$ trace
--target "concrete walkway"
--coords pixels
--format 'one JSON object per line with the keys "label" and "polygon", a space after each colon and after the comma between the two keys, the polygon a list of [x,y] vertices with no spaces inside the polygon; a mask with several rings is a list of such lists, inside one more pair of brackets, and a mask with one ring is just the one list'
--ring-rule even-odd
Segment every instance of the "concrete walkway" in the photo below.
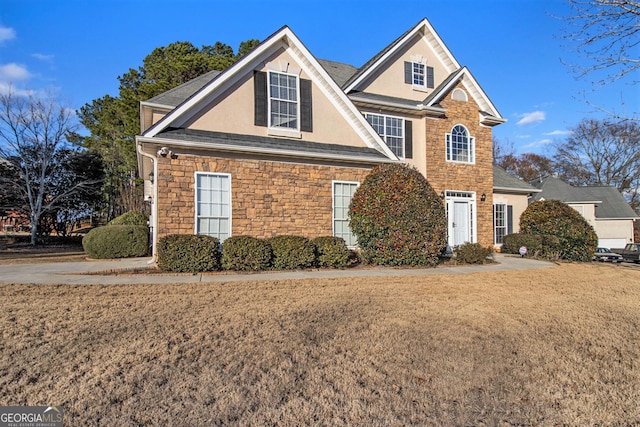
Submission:
{"label": "concrete walkway", "polygon": [[554,263],[521,258],[509,255],[495,254],[497,263],[488,265],[443,267],[426,269],[406,268],[377,268],[365,269],[285,271],[237,274],[224,273],[184,274],[169,273],[163,274],[126,274],[130,270],[147,268],[151,266],[149,258],[100,261],[68,262],[27,264],[10,264],[0,265],[0,283],[31,284],[142,284],[165,283],[222,282],[301,279],[316,278],[382,277],[401,276],[414,276],[436,274],[466,274],[478,272],[488,272],[518,270],[531,270],[552,267]]}

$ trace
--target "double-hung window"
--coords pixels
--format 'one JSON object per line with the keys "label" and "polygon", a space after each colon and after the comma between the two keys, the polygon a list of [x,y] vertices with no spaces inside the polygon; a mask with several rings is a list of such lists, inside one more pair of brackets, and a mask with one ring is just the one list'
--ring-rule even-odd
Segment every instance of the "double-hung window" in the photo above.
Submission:
{"label": "double-hung window", "polygon": [[463,125],[457,125],[452,128],[451,133],[446,133],[446,160],[452,162],[473,163],[475,162],[474,153],[475,138],[469,136],[468,130]]}
{"label": "double-hung window", "polygon": [[268,94],[269,98],[269,127],[295,130],[299,130],[299,81],[298,76],[270,71],[269,74]]}
{"label": "double-hung window", "polygon": [[394,154],[401,158],[405,158],[405,150],[404,119],[399,117],[367,113],[365,117],[376,131],[383,139]]}
{"label": "double-hung window", "polygon": [[502,244],[504,237],[507,233],[507,204],[499,203],[494,205],[494,244]]}
{"label": "double-hung window", "polygon": [[196,173],[195,206],[196,210],[195,227],[196,234],[202,234],[216,237],[222,242],[231,235],[231,177],[227,174],[205,173]]}
{"label": "double-hung window", "polygon": [[359,184],[356,182],[344,182],[334,181],[333,186],[333,236],[343,238],[348,247],[355,247],[357,244],[357,240],[350,227],[348,214],[351,201],[356,190]]}
{"label": "double-hung window", "polygon": [[425,68],[425,64],[418,62],[412,62],[412,69],[413,85],[422,88],[426,87]]}

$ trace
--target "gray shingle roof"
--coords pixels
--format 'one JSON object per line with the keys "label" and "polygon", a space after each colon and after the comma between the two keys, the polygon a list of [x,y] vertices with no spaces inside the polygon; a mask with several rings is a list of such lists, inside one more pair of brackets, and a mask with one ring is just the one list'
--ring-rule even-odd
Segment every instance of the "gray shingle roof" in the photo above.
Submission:
{"label": "gray shingle roof", "polygon": [[546,177],[531,183],[542,191],[534,196],[534,200],[559,200],[566,203],[596,203],[596,218],[601,219],[617,219],[636,218],[637,216],[620,192],[614,187],[602,186],[574,187],[555,177]]}
{"label": "gray shingle roof", "polygon": [[347,80],[357,71],[357,68],[351,65],[343,63],[333,61],[318,59],[318,61],[327,72],[341,88]]}
{"label": "gray shingle roof", "polygon": [[513,192],[526,193],[526,194],[539,192],[540,190],[524,181],[508,173],[500,167],[495,165],[493,167],[493,186],[494,190],[500,190]]}
{"label": "gray shingle roof", "polygon": [[205,85],[216,78],[222,72],[217,70],[212,70],[181,85],[171,89],[146,101],[148,103],[163,105],[170,107],[175,107],[179,105],[199,90]]}
{"label": "gray shingle roof", "polygon": [[258,150],[263,153],[275,154],[274,155],[293,152],[311,156],[315,155],[323,157],[342,157],[346,160],[376,163],[389,161],[388,157],[374,149],[363,147],[356,147],[333,144],[316,143],[307,141],[249,135],[245,135],[201,130],[169,128],[155,136],[159,138],[165,138],[187,142],[209,143],[228,147],[236,151],[250,149]]}
{"label": "gray shingle roof", "polygon": [[422,102],[409,99],[388,96],[365,92],[352,92],[347,95],[353,101],[362,101],[383,102],[396,104],[409,108],[416,108],[418,104]]}

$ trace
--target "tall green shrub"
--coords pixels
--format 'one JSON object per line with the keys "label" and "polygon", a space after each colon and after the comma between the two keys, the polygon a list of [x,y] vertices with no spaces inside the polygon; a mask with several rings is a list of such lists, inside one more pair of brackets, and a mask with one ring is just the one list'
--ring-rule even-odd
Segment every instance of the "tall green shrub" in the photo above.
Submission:
{"label": "tall green shrub", "polygon": [[83,247],[87,255],[91,258],[102,259],[117,258],[140,257],[148,255],[149,247],[149,231],[146,226],[134,225],[109,225],[95,228],[88,232],[84,237],[82,241]]}
{"label": "tall green shrub", "polygon": [[159,268],[164,271],[179,272],[187,272],[194,273],[220,270],[220,265],[219,240],[214,237],[202,235],[182,235],[174,234],[161,237],[158,243],[157,253],[158,259],[157,263]]}
{"label": "tall green shrub", "polygon": [[555,200],[533,201],[521,215],[520,222],[521,234],[552,235],[558,237],[558,253],[561,258],[574,261],[590,261],[597,246],[598,238],[593,228],[582,215],[565,203]]}
{"label": "tall green shrub", "polygon": [[315,247],[307,238],[299,236],[290,236],[284,235],[270,238],[267,240],[272,250],[273,255],[272,262],[273,269],[295,269],[312,267],[315,261]]}
{"label": "tall green shrub", "polygon": [[381,265],[414,265],[435,266],[438,262],[441,251],[446,245],[447,222],[444,204],[423,176],[414,168],[405,165],[389,164],[375,167],[354,194],[349,210],[351,228],[356,235],[365,261]]}
{"label": "tall green shrub", "polygon": [[272,254],[270,245],[264,240],[249,236],[233,236],[225,239],[222,249],[222,268],[227,270],[246,271],[256,271],[268,269],[270,266]]}

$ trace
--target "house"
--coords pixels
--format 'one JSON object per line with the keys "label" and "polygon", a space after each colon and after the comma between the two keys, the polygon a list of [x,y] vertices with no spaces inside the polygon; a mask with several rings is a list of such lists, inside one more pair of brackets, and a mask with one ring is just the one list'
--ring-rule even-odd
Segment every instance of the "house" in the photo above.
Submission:
{"label": "house", "polygon": [[504,236],[514,233],[518,233],[520,229],[519,224],[519,218],[528,206],[530,198],[535,194],[541,192],[541,190],[510,174],[500,167],[495,165],[493,167],[493,198],[494,220],[494,244],[497,250],[502,247]]}
{"label": "house", "polygon": [[574,187],[555,177],[549,176],[530,183],[541,190],[532,197],[532,201],[541,200],[558,200],[567,204],[579,212],[593,227],[598,237],[598,246],[610,248],[622,248],[628,243],[634,243],[634,222],[638,217],[619,191],[615,187],[601,186]]}
{"label": "house", "polygon": [[224,72],[211,72],[153,98],[141,103],[141,134],[136,139],[139,169],[145,184],[145,198],[152,203],[154,253],[158,238],[168,234],[208,234],[223,239],[235,234],[268,237],[281,234],[300,235],[311,238],[324,235],[342,236],[349,245],[357,244],[348,224],[348,207],[353,193],[372,168],[383,163],[406,163],[418,169],[442,198],[447,208],[450,246],[474,241],[488,247],[494,243],[493,210],[492,127],[505,121],[468,69],[460,65],[428,21],[424,18],[358,69],[346,64],[316,59],[288,26],[281,28]]}

